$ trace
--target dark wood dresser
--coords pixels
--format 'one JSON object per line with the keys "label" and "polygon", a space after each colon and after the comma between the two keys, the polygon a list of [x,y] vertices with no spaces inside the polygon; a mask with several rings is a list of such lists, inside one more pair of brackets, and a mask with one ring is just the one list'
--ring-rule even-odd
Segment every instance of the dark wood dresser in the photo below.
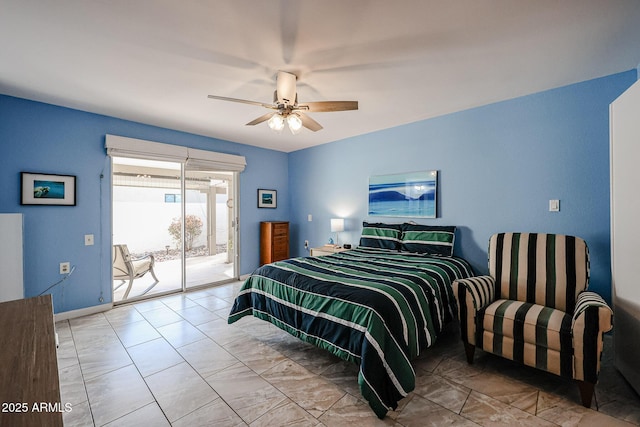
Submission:
{"label": "dark wood dresser", "polygon": [[36,297],[0,303],[0,405],[0,426],[63,426],[62,413],[72,408],[61,402],[56,349],[55,329],[51,294]]}
{"label": "dark wood dresser", "polygon": [[278,221],[272,222],[261,222],[260,227],[260,265],[262,265],[289,258],[289,222]]}

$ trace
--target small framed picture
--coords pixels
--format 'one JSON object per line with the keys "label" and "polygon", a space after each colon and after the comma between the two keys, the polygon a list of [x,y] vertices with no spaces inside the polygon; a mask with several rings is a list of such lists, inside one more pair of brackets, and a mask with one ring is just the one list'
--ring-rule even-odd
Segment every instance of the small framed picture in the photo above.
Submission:
{"label": "small framed picture", "polygon": [[76,176],[68,175],[41,174],[37,173],[21,172],[21,205],[49,205],[72,206],[76,206]]}
{"label": "small framed picture", "polygon": [[258,208],[277,208],[277,191],[269,189],[258,189]]}

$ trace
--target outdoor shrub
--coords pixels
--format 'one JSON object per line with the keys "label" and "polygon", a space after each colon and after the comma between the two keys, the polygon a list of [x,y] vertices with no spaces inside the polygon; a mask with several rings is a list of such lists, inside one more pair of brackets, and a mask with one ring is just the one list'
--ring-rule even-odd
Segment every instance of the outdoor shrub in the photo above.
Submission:
{"label": "outdoor shrub", "polygon": [[[185,228],[186,233],[185,244],[185,250],[192,250],[194,240],[202,233],[203,224],[201,219],[194,215],[186,215]],[[180,218],[174,218],[168,229],[168,231],[179,249],[181,240],[181,223]]]}

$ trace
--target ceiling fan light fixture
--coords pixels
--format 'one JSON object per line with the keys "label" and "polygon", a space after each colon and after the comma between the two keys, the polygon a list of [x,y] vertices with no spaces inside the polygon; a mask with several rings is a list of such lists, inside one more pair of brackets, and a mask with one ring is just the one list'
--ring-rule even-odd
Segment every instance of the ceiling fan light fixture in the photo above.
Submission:
{"label": "ceiling fan light fixture", "polygon": [[296,114],[289,114],[287,118],[287,123],[290,130],[294,135],[298,133],[301,130],[302,126],[302,121],[298,115]]}
{"label": "ceiling fan light fixture", "polygon": [[283,130],[284,126],[285,123],[284,118],[281,114],[277,113],[273,114],[271,118],[269,119],[267,123],[270,128],[271,129],[277,132],[281,132]]}
{"label": "ceiling fan light fixture", "polygon": [[303,127],[315,132],[324,128],[312,118],[304,113],[309,112],[328,112],[358,110],[358,101],[326,101],[310,102],[299,105],[298,100],[298,94],[296,88],[297,75],[289,72],[278,71],[272,105],[255,101],[214,95],[208,95],[208,98],[265,107],[271,111],[247,123],[246,126],[253,126],[267,121],[269,128],[278,133],[282,132],[286,124],[294,135],[298,134]]}

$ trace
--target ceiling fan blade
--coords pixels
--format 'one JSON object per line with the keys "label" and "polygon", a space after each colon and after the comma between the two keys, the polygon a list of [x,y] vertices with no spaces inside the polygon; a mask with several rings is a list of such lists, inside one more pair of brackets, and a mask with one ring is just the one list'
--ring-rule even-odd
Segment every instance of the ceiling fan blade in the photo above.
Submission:
{"label": "ceiling fan blade", "polygon": [[219,96],[212,95],[208,95],[208,98],[226,101],[228,101],[247,104],[252,105],[260,106],[272,109],[276,108],[272,105],[259,102],[234,98]]}
{"label": "ceiling fan blade", "polygon": [[296,76],[290,73],[282,71],[278,71],[277,78],[277,87],[276,91],[277,97],[277,104],[283,104],[294,105],[296,101]]}
{"label": "ceiling fan blade", "polygon": [[250,126],[258,124],[268,120],[275,114],[277,114],[277,112],[269,112],[253,120],[245,125]]}
{"label": "ceiling fan blade", "polygon": [[316,121],[310,117],[302,113],[298,112],[296,113],[300,118],[303,126],[308,129],[315,132],[320,130],[324,128]]}
{"label": "ceiling fan blade", "polygon": [[331,112],[353,110],[358,110],[358,101],[320,101],[318,102],[308,102],[302,105],[298,105],[296,109],[304,110],[312,112]]}

